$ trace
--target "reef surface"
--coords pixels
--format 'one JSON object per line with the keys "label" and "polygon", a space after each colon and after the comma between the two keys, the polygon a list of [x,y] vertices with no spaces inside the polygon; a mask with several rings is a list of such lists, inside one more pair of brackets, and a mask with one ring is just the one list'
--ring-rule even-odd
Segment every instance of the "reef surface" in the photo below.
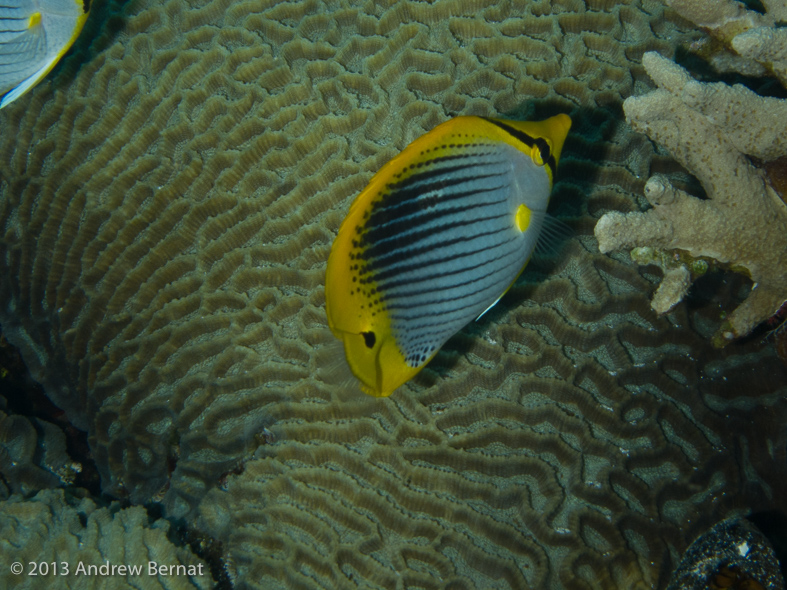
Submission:
{"label": "reef surface", "polygon": [[[0,323],[50,397],[87,436],[104,492],[133,504],[162,502],[168,518],[216,538],[230,579],[238,588],[663,588],[689,542],[721,518],[785,506],[785,369],[767,341],[751,339],[719,352],[709,344],[722,308],[733,309],[747,288],[735,278],[701,283],[689,304],[659,318],[647,301],[658,279],[623,256],[600,254],[592,229],[604,211],[640,211],[644,181],[653,170],[681,178],[681,168],[622,122],[622,100],[653,87],[640,62],[647,50],[669,56],[700,33],[655,1],[423,2],[359,3],[143,0],[96,6],[80,40],[49,79],[0,113],[0,273]],[[575,230],[560,252],[535,261],[499,305],[452,339],[424,372],[389,399],[374,399],[332,385],[319,377],[332,337],[326,327],[323,284],[327,252],[351,201],[378,168],[416,137],[455,114],[543,118],[558,112],[570,113],[575,123],[563,154],[551,210]],[[16,449],[33,467],[45,470],[34,451]]]}

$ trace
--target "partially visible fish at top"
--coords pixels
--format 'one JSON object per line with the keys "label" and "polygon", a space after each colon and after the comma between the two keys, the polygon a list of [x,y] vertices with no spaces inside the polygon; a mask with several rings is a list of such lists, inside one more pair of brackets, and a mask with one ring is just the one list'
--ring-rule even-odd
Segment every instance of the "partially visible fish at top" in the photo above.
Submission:
{"label": "partially visible fish at top", "polygon": [[379,170],[352,205],[331,248],[326,275],[326,308],[330,330],[343,343],[347,363],[367,394],[386,397],[418,373],[433,358],[444,343],[470,321],[477,319],[496,303],[517,279],[532,255],[547,216],[546,211],[560,154],[571,124],[569,116],[561,114],[540,122],[522,122],[472,116],[455,117],[420,137]]}
{"label": "partially visible fish at top", "polygon": [[90,0],[0,0],[0,97],[0,109],[17,99],[37,84],[47,75],[73,44],[81,31],[88,16]]}

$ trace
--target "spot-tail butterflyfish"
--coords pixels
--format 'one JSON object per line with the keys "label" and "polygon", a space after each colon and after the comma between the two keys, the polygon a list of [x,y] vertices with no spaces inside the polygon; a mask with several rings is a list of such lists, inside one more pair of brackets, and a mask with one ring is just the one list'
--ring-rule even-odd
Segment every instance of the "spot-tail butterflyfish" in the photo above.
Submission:
{"label": "spot-tail butterflyfish", "polygon": [[81,31],[88,16],[90,0],[1,0],[0,5],[0,97],[0,108],[4,107],[26,93],[46,76],[72,45]]}
{"label": "spot-tail butterflyfish", "polygon": [[381,169],[354,201],[331,248],[326,275],[326,310],[330,329],[343,344],[347,363],[367,394],[386,397],[418,373],[452,335],[491,308],[514,283],[531,257],[543,225],[558,160],[572,120],[563,114],[538,122],[522,122],[470,116],[453,118],[414,141]]}

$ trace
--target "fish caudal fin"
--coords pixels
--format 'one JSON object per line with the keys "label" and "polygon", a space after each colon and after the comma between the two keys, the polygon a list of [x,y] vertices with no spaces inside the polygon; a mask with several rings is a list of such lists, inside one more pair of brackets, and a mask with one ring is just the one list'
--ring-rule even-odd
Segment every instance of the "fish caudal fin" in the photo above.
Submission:
{"label": "fish caudal fin", "polygon": [[26,93],[46,76],[71,47],[81,31],[88,16],[87,5],[80,0],[49,0],[42,9],[29,0],[4,0],[0,8],[0,100],[1,109]]}

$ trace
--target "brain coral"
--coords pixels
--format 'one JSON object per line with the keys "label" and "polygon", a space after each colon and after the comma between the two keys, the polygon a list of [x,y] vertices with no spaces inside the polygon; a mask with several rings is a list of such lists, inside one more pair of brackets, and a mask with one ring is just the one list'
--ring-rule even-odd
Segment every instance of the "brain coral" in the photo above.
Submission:
{"label": "brain coral", "polygon": [[[51,423],[37,418],[27,419],[19,415],[8,415],[0,409],[0,499],[6,500],[12,493],[30,495],[42,489],[73,483],[75,476],[81,469],[81,465],[71,460],[66,453],[66,440],[63,432]],[[4,406],[5,399],[0,396],[0,407]]]}
{"label": "brain coral", "polygon": [[[650,167],[672,174],[677,168],[615,119],[636,84],[648,84],[638,60],[649,49],[669,54],[674,44],[692,35],[671,22],[657,1],[568,0],[498,3],[480,1],[327,3],[211,0],[132,1],[97,5],[74,52],[47,81],[0,113],[0,273],[0,321],[34,373],[75,424],[87,430],[105,491],[138,503],[161,498],[169,512],[221,539],[228,568],[238,587],[285,588],[616,588],[661,587],[694,534],[729,512],[778,506],[785,473],[784,370],[772,352],[753,341],[722,352],[709,349],[703,336],[718,323],[715,295],[736,296],[735,284],[665,318],[655,317],[646,298],[655,278],[598,251],[592,233],[595,218],[608,209],[633,210]],[[572,224],[577,234],[558,255],[534,263],[502,304],[453,339],[424,373],[389,400],[349,394],[320,377],[328,342],[322,284],[329,247],[352,198],[381,165],[417,136],[454,114],[544,117],[559,112],[570,112],[576,123],[561,162],[553,209]]]}
{"label": "brain coral", "polygon": [[[208,565],[184,548],[175,546],[168,538],[170,523],[163,519],[152,521],[143,507],[118,508],[117,504],[99,509],[91,499],[70,497],[61,490],[44,490],[28,501],[17,495],[0,504],[0,553],[11,565],[11,559],[23,565],[25,574],[19,575],[7,566],[0,571],[0,586],[22,590],[45,587],[86,590],[109,588],[116,590],[130,590],[142,588],[149,590],[207,590],[215,586]],[[100,572],[91,575],[90,566],[103,566],[108,563],[112,565],[144,566],[138,574],[129,576]],[[162,565],[183,567],[182,572],[194,574],[169,577],[149,576],[148,561]]]}

